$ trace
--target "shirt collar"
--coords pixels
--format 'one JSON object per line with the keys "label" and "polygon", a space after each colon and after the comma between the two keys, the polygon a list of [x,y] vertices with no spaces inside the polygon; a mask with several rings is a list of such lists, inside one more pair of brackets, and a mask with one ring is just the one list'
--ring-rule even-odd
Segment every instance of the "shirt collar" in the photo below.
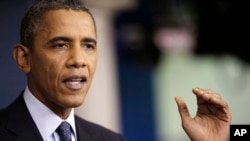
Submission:
{"label": "shirt collar", "polygon": [[30,91],[27,85],[24,92],[24,100],[31,115],[37,127],[43,138],[44,139],[46,139],[52,136],[52,135],[56,129],[60,124],[63,121],[67,121],[71,126],[73,130],[76,139],[75,119],[74,118],[74,109],[72,109],[70,114],[66,120],[63,120],[51,110],[36,98]]}

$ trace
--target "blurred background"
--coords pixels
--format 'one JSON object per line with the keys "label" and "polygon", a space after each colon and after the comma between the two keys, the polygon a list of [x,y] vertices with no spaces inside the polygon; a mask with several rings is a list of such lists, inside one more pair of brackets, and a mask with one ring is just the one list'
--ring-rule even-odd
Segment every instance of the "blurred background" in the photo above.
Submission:
{"label": "blurred background", "polygon": [[[220,0],[208,0],[204,1],[194,0],[109,0],[102,1],[97,0],[84,0],[94,16],[97,24],[99,57],[97,69],[92,86],[83,105],[76,109],[76,114],[96,123],[123,134],[128,141],[190,141],[181,127],[181,120],[174,99],[176,95],[182,96],[187,102],[190,111],[193,116],[196,110],[196,100],[191,91],[192,88],[197,87],[212,89],[218,92],[229,104],[233,117],[232,124],[250,124],[250,113],[248,112],[250,95],[250,60],[249,53],[245,51],[249,45],[250,24],[247,19],[249,11],[248,4],[243,2]],[[26,85],[26,77],[17,67],[12,57],[12,51],[15,44],[19,42],[19,31],[21,18],[25,12],[36,0],[11,0],[7,1],[0,1],[0,41],[1,45],[0,52],[1,79],[0,108],[5,107],[17,97]]]}

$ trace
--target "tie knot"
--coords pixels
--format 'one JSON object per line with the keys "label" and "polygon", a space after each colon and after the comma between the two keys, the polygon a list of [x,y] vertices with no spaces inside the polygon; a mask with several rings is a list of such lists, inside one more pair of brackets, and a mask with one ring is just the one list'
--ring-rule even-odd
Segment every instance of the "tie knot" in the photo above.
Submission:
{"label": "tie knot", "polygon": [[71,127],[69,123],[65,121],[63,121],[56,130],[56,131],[58,134],[60,138],[60,141],[71,141]]}

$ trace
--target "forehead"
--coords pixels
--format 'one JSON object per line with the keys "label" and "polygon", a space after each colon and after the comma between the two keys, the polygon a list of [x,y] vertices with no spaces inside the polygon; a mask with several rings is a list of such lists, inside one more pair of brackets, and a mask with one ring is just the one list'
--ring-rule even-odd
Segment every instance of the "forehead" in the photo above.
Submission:
{"label": "forehead", "polygon": [[80,31],[82,32],[96,34],[95,24],[92,17],[88,12],[71,10],[66,10],[62,9],[64,10],[51,10],[47,12],[43,15],[39,29],[41,30],[39,31],[54,32],[61,32],[66,31],[64,32],[76,31]]}

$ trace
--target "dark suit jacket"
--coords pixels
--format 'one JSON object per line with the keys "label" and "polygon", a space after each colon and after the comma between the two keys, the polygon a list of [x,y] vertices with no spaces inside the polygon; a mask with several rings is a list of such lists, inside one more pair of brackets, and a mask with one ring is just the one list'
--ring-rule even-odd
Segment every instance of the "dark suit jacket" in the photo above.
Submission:
{"label": "dark suit jacket", "polygon": [[[40,133],[27,108],[23,98],[23,97],[22,93],[12,104],[4,109],[0,110],[0,140],[3,141],[43,141],[43,140]],[[75,116],[76,127],[77,137],[78,141],[124,141],[123,137],[121,135],[114,132],[110,130],[98,125],[85,120],[77,116]]]}

